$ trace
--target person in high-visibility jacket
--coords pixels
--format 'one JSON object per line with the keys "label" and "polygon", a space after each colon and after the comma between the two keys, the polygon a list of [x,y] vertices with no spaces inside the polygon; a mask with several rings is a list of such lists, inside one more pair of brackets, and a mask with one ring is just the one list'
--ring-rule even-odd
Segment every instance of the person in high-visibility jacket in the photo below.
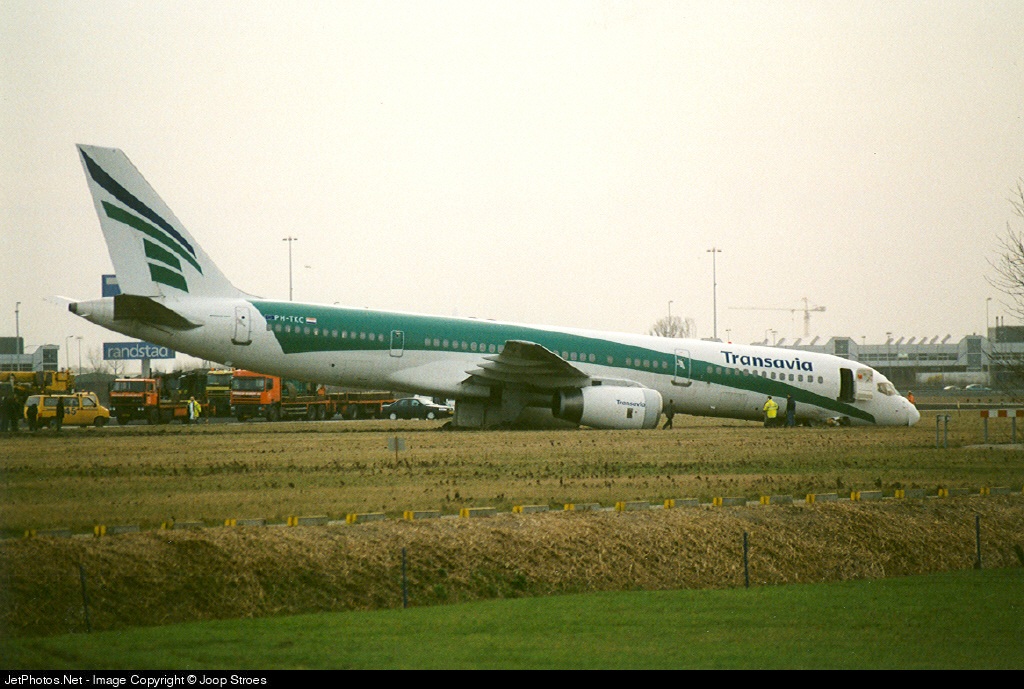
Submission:
{"label": "person in high-visibility jacket", "polygon": [[187,419],[188,423],[198,422],[201,415],[201,403],[196,400],[194,396],[192,396],[187,403]]}
{"label": "person in high-visibility jacket", "polygon": [[771,396],[768,396],[767,400],[763,407],[763,409],[765,416],[764,426],[767,427],[774,425],[778,410],[778,404],[773,400]]}

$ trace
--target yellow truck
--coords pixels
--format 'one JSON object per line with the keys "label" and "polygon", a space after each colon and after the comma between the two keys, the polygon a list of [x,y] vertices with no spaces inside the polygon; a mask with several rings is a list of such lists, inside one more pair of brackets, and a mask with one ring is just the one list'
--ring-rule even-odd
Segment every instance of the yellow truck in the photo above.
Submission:
{"label": "yellow truck", "polygon": [[110,419],[110,411],[100,403],[94,392],[80,392],[60,395],[32,395],[27,398],[23,416],[28,420],[28,407],[35,404],[37,409],[36,418],[36,428],[52,427],[56,425],[56,410],[59,398],[64,400],[64,412],[63,425],[86,426],[90,425],[100,427],[106,425]]}
{"label": "yellow truck", "polygon": [[74,390],[74,374],[67,370],[60,371],[0,371],[0,395],[15,394],[19,396],[26,396],[32,394],[68,393]]}
{"label": "yellow truck", "polygon": [[214,369],[206,373],[205,395],[206,399],[205,410],[210,416],[221,417],[231,416],[231,383],[234,373],[232,369]]}

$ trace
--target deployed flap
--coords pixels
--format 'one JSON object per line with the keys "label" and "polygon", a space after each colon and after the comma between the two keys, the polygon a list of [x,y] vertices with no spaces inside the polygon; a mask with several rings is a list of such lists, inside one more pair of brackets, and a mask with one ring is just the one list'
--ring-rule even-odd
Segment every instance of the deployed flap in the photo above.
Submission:
{"label": "deployed flap", "polygon": [[114,321],[132,320],[163,327],[179,330],[186,330],[198,328],[201,324],[193,323],[174,311],[160,303],[148,297],[123,294],[114,297]]}
{"label": "deployed flap", "polygon": [[556,354],[539,344],[525,341],[508,340],[500,354],[483,357],[484,361],[478,368],[468,371],[472,383],[484,385],[511,385],[543,390],[553,390],[570,387],[582,387],[590,384],[590,377]]}

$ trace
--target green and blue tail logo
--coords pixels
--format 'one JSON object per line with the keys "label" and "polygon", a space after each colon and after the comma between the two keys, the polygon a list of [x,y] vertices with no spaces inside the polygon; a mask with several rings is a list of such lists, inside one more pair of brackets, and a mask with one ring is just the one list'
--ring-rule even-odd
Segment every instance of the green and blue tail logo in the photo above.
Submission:
{"label": "green and blue tail logo", "polygon": [[115,180],[83,150],[82,155],[89,174],[94,181],[111,195],[120,205],[105,200],[101,202],[105,214],[111,219],[137,231],[143,235],[144,250],[151,279],[155,282],[186,292],[190,291],[182,268],[182,261],[186,262],[202,274],[202,268],[197,260],[195,249],[172,225]]}

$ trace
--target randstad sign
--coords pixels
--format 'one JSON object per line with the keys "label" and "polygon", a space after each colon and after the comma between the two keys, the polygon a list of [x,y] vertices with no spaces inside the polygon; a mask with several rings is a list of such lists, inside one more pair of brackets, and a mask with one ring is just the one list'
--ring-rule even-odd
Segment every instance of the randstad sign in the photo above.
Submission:
{"label": "randstad sign", "polygon": [[145,342],[125,342],[121,343],[103,343],[103,360],[131,360],[154,359],[174,359],[177,352],[168,348]]}

